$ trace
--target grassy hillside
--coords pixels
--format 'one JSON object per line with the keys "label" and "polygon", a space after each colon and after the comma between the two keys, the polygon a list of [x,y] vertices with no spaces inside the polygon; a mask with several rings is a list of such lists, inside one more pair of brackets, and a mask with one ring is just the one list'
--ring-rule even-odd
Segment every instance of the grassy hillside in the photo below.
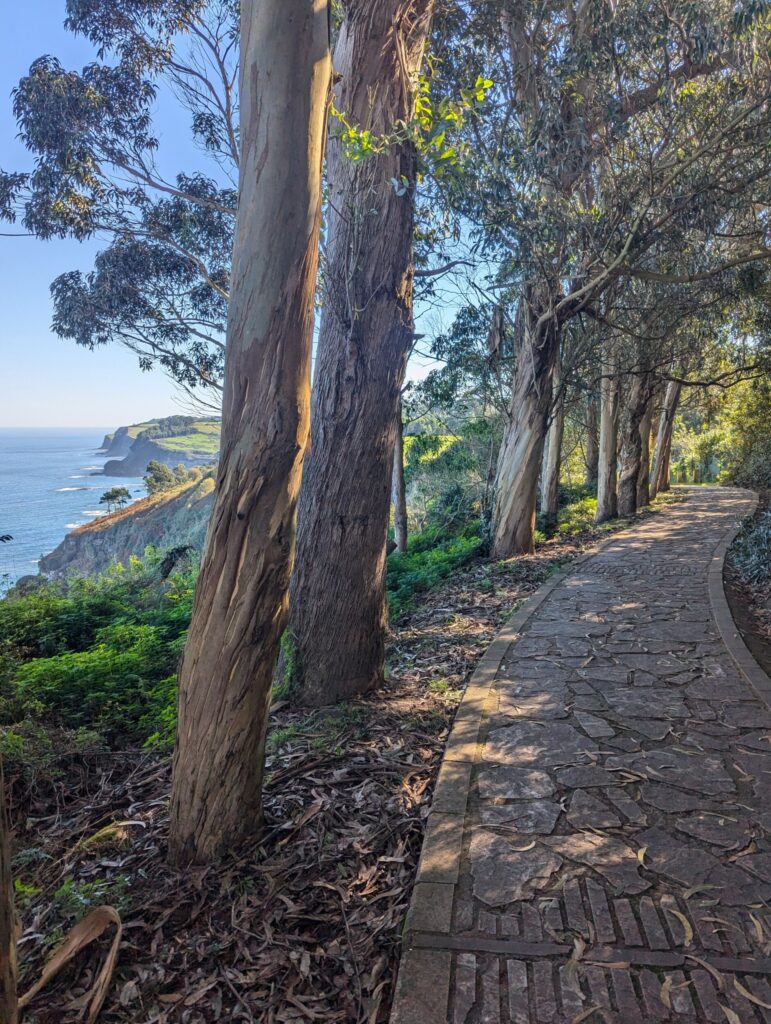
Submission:
{"label": "grassy hillside", "polygon": [[214,455],[219,451],[220,443],[220,421],[216,420],[195,421],[186,433],[165,437],[153,437],[152,439],[156,444],[174,454],[188,456],[199,453]]}

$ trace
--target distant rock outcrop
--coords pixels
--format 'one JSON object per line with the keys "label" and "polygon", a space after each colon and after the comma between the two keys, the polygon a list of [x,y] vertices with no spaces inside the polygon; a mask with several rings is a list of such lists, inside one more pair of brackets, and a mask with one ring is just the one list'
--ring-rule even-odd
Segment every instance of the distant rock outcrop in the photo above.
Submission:
{"label": "distant rock outcrop", "polygon": [[114,433],[105,435],[99,450],[100,453],[116,458],[121,458],[127,456],[136,437],[129,432],[134,428],[127,426],[121,426]]}
{"label": "distant rock outcrop", "polygon": [[134,477],[144,475],[149,462],[156,461],[170,466],[183,465],[188,468],[216,462],[219,453],[220,421],[214,419],[206,420],[183,416],[173,416],[135,425],[120,427],[114,433],[105,436],[100,451],[110,457],[100,474],[113,477]]}
{"label": "distant rock outcrop", "polygon": [[132,556],[141,557],[150,544],[162,551],[189,545],[198,551],[202,550],[213,501],[214,481],[213,473],[209,472],[204,477],[143,499],[122,510],[100,518],[69,533],[58,547],[40,560],[39,571],[47,576],[88,575],[100,572],[117,562],[127,564]]}

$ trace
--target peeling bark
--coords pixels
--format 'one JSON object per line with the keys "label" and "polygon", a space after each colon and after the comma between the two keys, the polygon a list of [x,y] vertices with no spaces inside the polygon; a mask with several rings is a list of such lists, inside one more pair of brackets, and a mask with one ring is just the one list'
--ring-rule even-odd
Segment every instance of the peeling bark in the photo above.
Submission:
{"label": "peeling bark", "polygon": [[659,427],[651,479],[651,498],[670,489],[669,471],[671,452],[671,444],[675,418],[680,396],[682,385],[671,380],[667,387],[659,421]]}
{"label": "peeling bark", "polygon": [[179,721],[172,790],[170,856],[173,863],[204,862],[218,858],[244,837],[258,831],[261,822],[265,735],[273,671],[286,618],[297,497],[309,428],[310,365],[321,204],[321,174],[331,71],[328,0],[297,0],[288,12],[285,0],[242,0],[241,89],[242,158],[227,337],[221,452],[214,503],[186,648],[180,671]]}
{"label": "peeling bark", "polygon": [[559,350],[559,328],[552,318],[539,326],[539,306],[532,306],[526,296],[521,304],[516,323],[517,368],[508,423],[498,459],[495,493],[492,554],[497,558],[509,558],[516,554],[533,552],[538,483],[552,399],[552,377]]}
{"label": "peeling bark", "polygon": [[[346,158],[341,142],[331,134],[327,167],[329,187],[324,308],[318,343],[312,403],[312,438],[300,498],[296,568],[291,587],[291,633],[295,647],[296,688],[300,702],[317,705],[345,699],[377,686],[383,679],[387,609],[385,589],[386,550],[398,408],[408,354],[413,341],[413,261],[415,154],[412,144],[390,145],[385,153],[356,162]],[[434,0],[353,0],[347,4],[335,55],[335,70],[341,75],[334,103],[351,124],[380,136],[391,131],[395,123],[414,114],[414,82],[422,63]],[[411,183],[405,195],[396,194],[393,178]]]}
{"label": "peeling bark", "polygon": [[615,517],[618,513],[617,490],[617,463],[619,386],[614,357],[609,352],[604,360],[601,394],[597,508],[595,520],[599,524]]}

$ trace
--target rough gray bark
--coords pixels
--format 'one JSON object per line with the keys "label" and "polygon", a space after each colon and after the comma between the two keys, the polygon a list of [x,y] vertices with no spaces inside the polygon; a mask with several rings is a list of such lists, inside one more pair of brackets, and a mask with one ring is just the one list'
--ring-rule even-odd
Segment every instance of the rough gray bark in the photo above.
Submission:
{"label": "rough gray bark", "polygon": [[641,453],[639,473],[637,484],[637,504],[638,510],[647,507],[650,502],[650,443],[653,413],[653,396],[650,394],[640,425]]}
{"label": "rough gray bark", "polygon": [[11,868],[10,829],[5,800],[5,793],[2,763],[0,759],[0,1024],[17,1024],[17,971],[16,948],[16,925],[13,882]]}
{"label": "rough gray bark", "polygon": [[408,524],[404,462],[404,439],[401,403],[397,412],[396,425],[397,429],[394,455],[393,478],[394,535],[396,550],[401,553],[405,553],[407,549],[408,533]]}
{"label": "rough gray bark", "polygon": [[[291,633],[295,647],[296,689],[300,702],[317,705],[348,698],[378,685],[383,677],[387,610],[385,590],[386,552],[398,403],[414,332],[412,315],[415,154],[412,144],[390,145],[385,153],[353,163],[332,133],[326,170],[329,184],[324,307],[317,349],[312,405],[312,438],[300,498],[296,568],[291,587]],[[434,0],[352,0],[346,4],[334,64],[340,76],[334,103],[351,124],[380,136],[391,131],[398,120],[411,118],[414,112],[414,85],[424,54]],[[391,182],[403,178],[412,185],[399,195]]]}
{"label": "rough gray bark", "polygon": [[587,396],[586,415],[586,475],[585,479],[588,486],[596,487],[598,480],[599,448],[599,405],[597,397],[593,392]]}
{"label": "rough gray bark", "polygon": [[604,358],[600,405],[600,429],[597,508],[595,522],[602,523],[617,516],[617,448],[619,385],[614,356],[609,351]]}
{"label": "rough gray bark", "polygon": [[297,497],[309,428],[310,368],[321,205],[321,176],[331,69],[329,49],[330,12],[328,0],[294,0],[289,11],[285,0],[241,0],[241,139],[240,196],[234,247],[223,401],[222,444],[214,503],[186,648],[180,671],[179,722],[172,788],[170,858],[176,864],[214,860],[260,826],[265,735],[273,671],[286,618]]}
{"label": "rough gray bark", "polygon": [[562,387],[560,358],[558,353],[553,375],[554,406],[548,432],[546,453],[542,511],[546,532],[551,533],[556,529],[558,517],[558,507],[561,460],[565,413],[564,404],[564,392]]}
{"label": "rough gray bark", "polygon": [[651,478],[651,498],[670,489],[670,473],[669,469],[672,437],[676,412],[679,401],[682,385],[671,380],[667,386],[659,421],[659,426],[652,473]]}
{"label": "rough gray bark", "polygon": [[643,444],[641,430],[642,423],[649,400],[649,384],[645,377],[640,375],[633,375],[630,380],[626,396],[623,420],[623,438],[617,500],[619,516],[630,516],[636,513],[638,505],[637,501],[639,480],[641,472]]}

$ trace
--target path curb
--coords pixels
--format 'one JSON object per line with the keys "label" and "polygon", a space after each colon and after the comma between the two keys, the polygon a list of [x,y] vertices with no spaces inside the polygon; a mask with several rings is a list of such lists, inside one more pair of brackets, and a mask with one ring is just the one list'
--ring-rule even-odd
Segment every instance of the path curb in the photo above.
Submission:
{"label": "path curb", "polygon": [[745,643],[732,615],[724,589],[724,571],[727,552],[747,519],[756,513],[760,499],[756,492],[743,491],[753,499],[750,508],[723,540],[715,551],[708,570],[708,590],[712,612],[722,640],[740,671],[760,700],[771,709],[771,679],[758,663]]}

